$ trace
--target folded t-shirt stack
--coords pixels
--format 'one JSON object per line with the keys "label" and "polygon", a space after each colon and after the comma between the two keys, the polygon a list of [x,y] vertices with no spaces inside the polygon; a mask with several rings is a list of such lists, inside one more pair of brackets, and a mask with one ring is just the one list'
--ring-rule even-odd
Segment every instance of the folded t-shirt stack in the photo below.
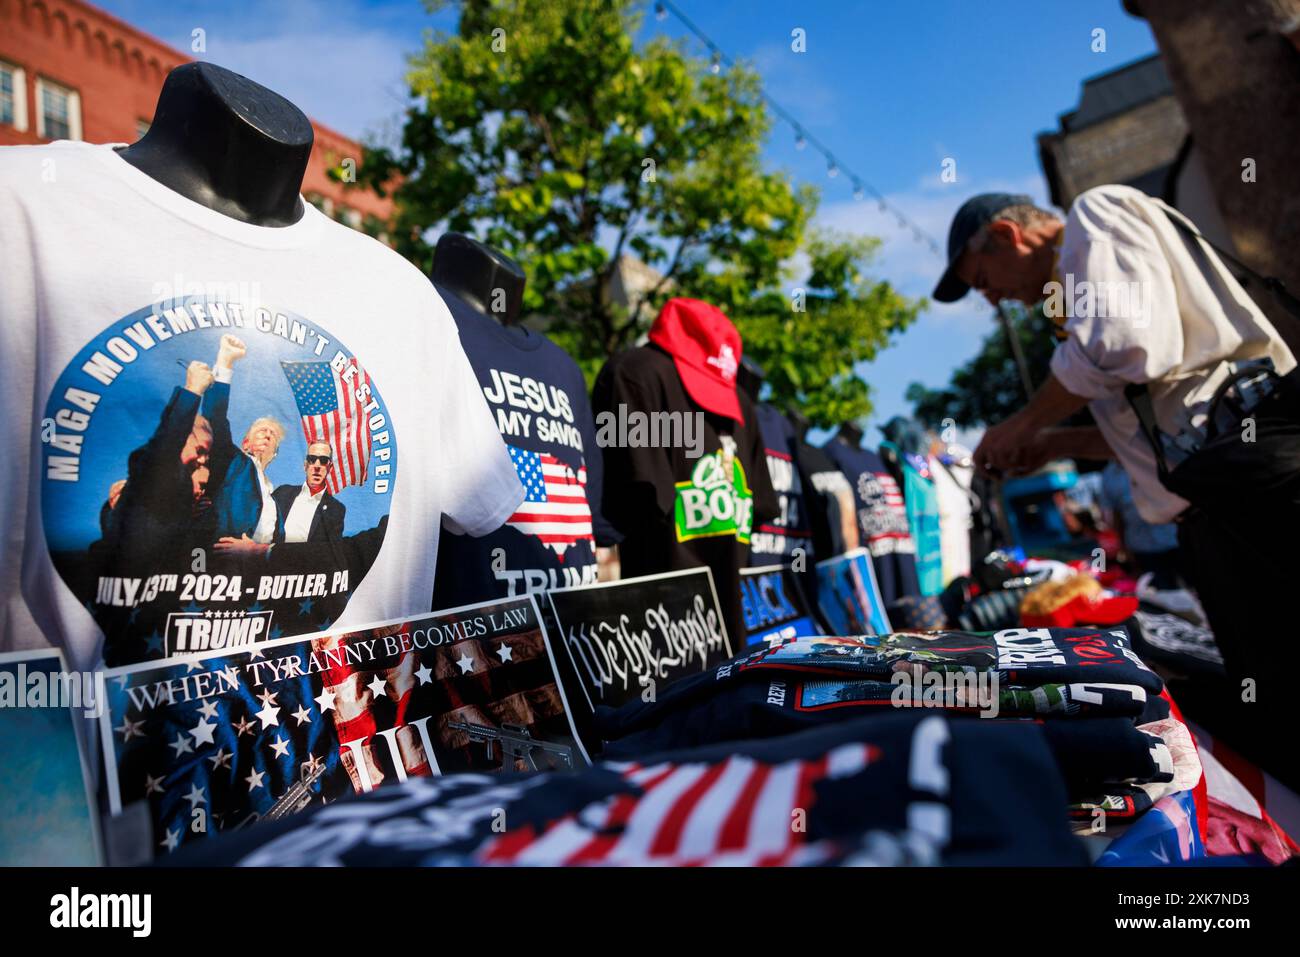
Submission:
{"label": "folded t-shirt stack", "polygon": [[1065,790],[1041,729],[1032,723],[956,721],[943,714],[916,711],[852,720],[775,739],[721,745],[568,771],[416,777],[188,848],[168,859],[168,864],[321,865],[828,865],[1081,865],[1088,860],[1064,813]]}
{"label": "folded t-shirt stack", "polygon": [[1018,629],[985,634],[949,631],[896,633],[876,636],[802,638],[758,650],[672,684],[651,701],[638,700],[617,709],[596,708],[596,729],[605,741],[605,756],[628,760],[649,752],[779,735],[897,709],[941,709],[950,714],[977,714],[1026,723],[1040,723],[1080,816],[1092,815],[1096,806],[1129,817],[1151,805],[1135,794],[1143,785],[1173,780],[1173,762],[1162,736],[1145,728],[1170,716],[1161,681],[1132,651],[1124,629]]}

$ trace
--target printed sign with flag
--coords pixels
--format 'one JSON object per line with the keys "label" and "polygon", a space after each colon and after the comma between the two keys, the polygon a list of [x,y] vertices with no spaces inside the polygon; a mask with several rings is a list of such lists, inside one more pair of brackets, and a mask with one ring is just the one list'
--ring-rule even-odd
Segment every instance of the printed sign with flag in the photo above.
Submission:
{"label": "printed sign with flag", "polygon": [[359,396],[369,395],[370,378],[355,359],[339,371],[329,362],[282,361],[281,365],[293,393],[299,411],[304,436],[308,444],[319,442],[329,443],[333,457],[327,476],[327,487],[331,494],[337,494],[345,487],[366,484],[368,461],[371,449],[371,436],[365,405]]}
{"label": "printed sign with flag", "polygon": [[532,596],[487,603],[344,631],[263,643],[256,646],[106,671],[107,707],[100,721],[110,805],[115,815],[134,802],[145,801],[153,824],[154,854],[173,851],[187,842],[292,813],[305,806],[421,776],[462,771],[578,767],[586,760],[557,677],[547,634]]}
{"label": "printed sign with flag", "polygon": [[506,524],[536,538],[555,551],[562,561],[566,548],[585,540],[594,544],[591,513],[585,489],[587,476],[585,467],[574,469],[552,455],[507,446],[513,464],[526,493],[525,500]]}

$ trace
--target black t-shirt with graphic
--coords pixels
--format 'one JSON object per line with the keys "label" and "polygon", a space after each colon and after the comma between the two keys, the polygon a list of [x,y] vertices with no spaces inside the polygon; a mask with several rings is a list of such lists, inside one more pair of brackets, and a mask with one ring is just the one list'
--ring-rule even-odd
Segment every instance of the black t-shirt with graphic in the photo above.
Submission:
{"label": "black t-shirt with graphic", "polygon": [[851,446],[838,439],[833,439],[822,448],[837,463],[852,487],[857,510],[861,545],[869,550],[881,595],[887,606],[904,595],[921,595],[916,562],[916,545],[911,535],[901,488],[879,455],[872,451]]}
{"label": "black t-shirt with graphic", "polygon": [[624,538],[620,548],[622,575],[626,578],[700,566],[710,567],[734,650],[743,647],[738,569],[748,566],[752,529],[778,515],[779,505],[771,484],[754,406],[743,393],[738,394],[744,423],[705,411],[689,398],[670,355],[652,343],[614,356],[603,368],[595,384],[592,402],[598,416],[604,416],[599,429],[605,464],[604,513]]}
{"label": "black t-shirt with graphic", "polygon": [[508,328],[476,310],[448,290],[439,290],[458,326],[460,339],[526,494],[525,500],[500,529],[475,539],[447,527],[439,551],[432,607],[444,608],[596,581],[596,544],[613,545],[619,538],[601,515],[602,457],[595,438],[592,414],[581,369],[562,349],[540,334],[520,327]]}
{"label": "black t-shirt with graphic", "polygon": [[755,525],[751,543],[751,563],[756,566],[791,563],[798,548],[803,550],[806,564],[811,567],[814,554],[812,536],[802,479],[794,453],[795,435],[793,425],[780,411],[770,405],[759,403],[756,409],[770,479],[778,500],[779,514],[769,521]]}

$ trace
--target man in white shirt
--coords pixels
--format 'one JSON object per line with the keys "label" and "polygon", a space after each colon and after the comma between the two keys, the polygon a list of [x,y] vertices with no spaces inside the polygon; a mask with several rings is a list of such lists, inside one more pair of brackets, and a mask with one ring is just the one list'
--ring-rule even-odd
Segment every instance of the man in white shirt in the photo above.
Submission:
{"label": "man in white shirt", "polygon": [[[1280,376],[1293,371],[1297,361],[1273,326],[1206,243],[1175,224],[1182,215],[1134,188],[1101,185],[1078,196],[1064,223],[1023,196],[985,194],[968,201],[955,215],[949,238],[949,266],[934,293],[938,301],[954,301],[975,287],[992,303],[1015,298],[1029,305],[1044,299],[1044,312],[1064,327],[1066,338],[1054,352],[1049,376],[1024,409],[987,431],[973,459],[983,473],[1024,473],[1056,457],[1116,458],[1129,475],[1137,511],[1149,523],[1180,522],[1180,545],[1191,558],[1192,571],[1236,690],[1252,694],[1268,669],[1268,648],[1291,627],[1292,615],[1278,602],[1288,590],[1267,567],[1285,549],[1277,530],[1297,524],[1300,515],[1277,515],[1277,525],[1242,523],[1228,535],[1160,482],[1154,451],[1124,393],[1129,384],[1146,386],[1160,430],[1169,436],[1190,436],[1204,426],[1208,404],[1237,361],[1269,359]],[[1057,423],[1088,406],[1097,426],[1058,429]],[[1236,495],[1250,497],[1249,477],[1243,476]]]}

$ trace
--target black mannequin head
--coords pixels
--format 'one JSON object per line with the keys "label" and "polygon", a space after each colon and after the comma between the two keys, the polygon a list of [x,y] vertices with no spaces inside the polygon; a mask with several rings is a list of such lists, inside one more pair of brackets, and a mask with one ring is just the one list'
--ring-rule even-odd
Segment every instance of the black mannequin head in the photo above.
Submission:
{"label": "black mannequin head", "polygon": [[431,278],[438,286],[449,290],[478,311],[494,318],[505,326],[515,325],[520,316],[526,279],[524,272],[514,260],[491,247],[458,233],[445,233],[440,238],[435,249]]}
{"label": "black mannequin head", "polygon": [[238,220],[264,226],[288,226],[300,219],[303,213],[299,192],[315,138],[309,119],[288,100],[242,76],[209,63],[196,62],[178,66],[166,77],[150,129],[140,141],[121,150],[118,155],[157,181],[192,200]]}
{"label": "black mannequin head", "polygon": [[748,356],[743,356],[737,372],[736,383],[738,388],[744,391],[753,403],[757,403],[759,394],[765,375],[763,368],[754,360]]}
{"label": "black mannequin head", "polygon": [[860,426],[855,423],[850,421],[842,424],[839,429],[836,438],[853,447],[859,447],[863,436],[863,432]]}

